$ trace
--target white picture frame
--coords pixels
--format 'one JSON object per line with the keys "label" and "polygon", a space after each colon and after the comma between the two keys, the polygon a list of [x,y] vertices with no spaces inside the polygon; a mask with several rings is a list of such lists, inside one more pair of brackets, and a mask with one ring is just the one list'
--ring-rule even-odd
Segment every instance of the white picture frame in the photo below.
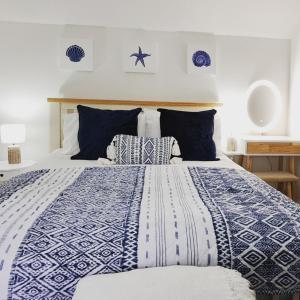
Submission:
{"label": "white picture frame", "polygon": [[62,38],[60,42],[60,67],[63,69],[77,71],[93,71],[93,39],[71,38]]}
{"label": "white picture frame", "polygon": [[127,73],[146,73],[153,74],[157,72],[157,64],[158,60],[157,55],[157,51],[158,47],[156,43],[142,42],[127,42],[123,47],[122,51],[123,71]]}

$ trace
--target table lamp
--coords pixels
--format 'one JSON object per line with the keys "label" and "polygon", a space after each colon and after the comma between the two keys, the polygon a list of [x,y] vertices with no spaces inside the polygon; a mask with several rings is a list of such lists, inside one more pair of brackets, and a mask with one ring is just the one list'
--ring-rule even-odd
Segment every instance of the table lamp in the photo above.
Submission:
{"label": "table lamp", "polygon": [[25,141],[25,125],[23,124],[5,124],[3,125],[2,125],[0,130],[1,138],[1,142],[5,144],[9,144],[8,149],[8,163],[11,164],[17,164],[21,163],[21,150],[19,145],[17,144],[24,143]]}

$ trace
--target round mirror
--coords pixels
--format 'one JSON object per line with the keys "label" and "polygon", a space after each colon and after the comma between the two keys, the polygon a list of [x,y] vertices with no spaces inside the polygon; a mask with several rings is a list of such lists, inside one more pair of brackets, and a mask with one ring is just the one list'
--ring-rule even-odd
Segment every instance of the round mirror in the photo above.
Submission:
{"label": "round mirror", "polygon": [[265,80],[255,82],[251,85],[248,91],[248,100],[247,107],[248,115],[253,124],[261,128],[265,128],[271,125],[278,119],[278,115],[280,111],[279,107],[280,103],[280,94],[276,86],[272,83]]}

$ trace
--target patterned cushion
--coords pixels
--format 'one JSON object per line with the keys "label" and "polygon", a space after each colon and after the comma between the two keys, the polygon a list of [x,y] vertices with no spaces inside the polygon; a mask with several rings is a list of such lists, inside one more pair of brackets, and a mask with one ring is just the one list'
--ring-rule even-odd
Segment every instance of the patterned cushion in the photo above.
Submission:
{"label": "patterned cushion", "polygon": [[152,164],[157,165],[166,164],[170,164],[170,161],[175,155],[177,159],[176,164],[178,161],[178,156],[180,156],[180,150],[177,142],[174,137],[154,138],[144,137],[140,137],[128,135],[116,135],[107,150],[107,157],[117,164]]}

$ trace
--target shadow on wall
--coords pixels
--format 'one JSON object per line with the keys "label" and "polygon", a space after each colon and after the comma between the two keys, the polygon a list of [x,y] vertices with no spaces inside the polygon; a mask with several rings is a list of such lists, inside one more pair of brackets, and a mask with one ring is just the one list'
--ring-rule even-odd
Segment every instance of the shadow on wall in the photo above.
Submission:
{"label": "shadow on wall", "polygon": [[153,74],[127,73],[123,72],[121,62],[120,64],[109,67],[103,66],[99,69],[92,72],[73,72],[65,83],[61,86],[60,91],[61,97],[70,98],[112,99],[147,100],[185,101],[206,102],[215,102],[218,97],[216,85],[216,79],[213,77],[200,77],[192,75],[172,74],[172,76],[164,71]]}

